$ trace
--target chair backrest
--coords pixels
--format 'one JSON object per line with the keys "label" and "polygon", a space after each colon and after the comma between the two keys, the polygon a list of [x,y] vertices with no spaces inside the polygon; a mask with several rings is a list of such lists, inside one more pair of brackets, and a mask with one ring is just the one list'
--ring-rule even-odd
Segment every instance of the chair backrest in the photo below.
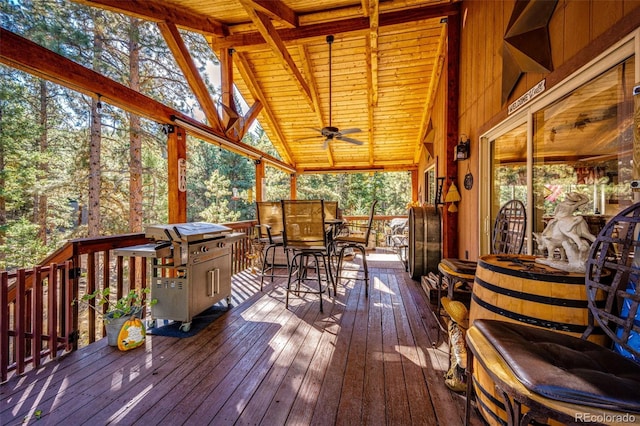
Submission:
{"label": "chair backrest", "polygon": [[492,237],[491,254],[520,254],[523,248],[526,230],[526,210],[524,204],[518,200],[511,200],[503,205],[498,212],[494,225]]}
{"label": "chair backrest", "polygon": [[[258,225],[269,225],[271,237],[282,235],[283,230],[282,211],[282,205],[280,201],[256,202],[256,208]],[[269,234],[266,227],[260,226],[258,229],[260,238],[268,238]]]}
{"label": "chair backrest", "polygon": [[324,204],[322,200],[281,200],[282,206],[284,231],[283,233],[284,243],[286,247],[298,247],[302,248],[316,246],[326,246],[326,242]]}
{"label": "chair backrest", "polygon": [[326,201],[325,199],[324,204],[324,208],[325,220],[333,220],[338,218],[338,201]]}
{"label": "chair backrest", "polygon": [[[588,305],[591,313],[589,326],[583,337],[587,337],[594,329],[593,319],[623,353],[632,354],[640,363],[640,203],[636,203],[612,218],[602,229],[591,247],[586,264],[586,284]],[[613,245],[616,249],[612,250]]]}
{"label": "chair backrest", "polygon": [[370,210],[367,224],[365,232],[364,241],[368,242],[369,238],[372,228],[373,224],[373,220],[375,212],[375,209],[378,202],[378,200],[374,200],[370,208]]}

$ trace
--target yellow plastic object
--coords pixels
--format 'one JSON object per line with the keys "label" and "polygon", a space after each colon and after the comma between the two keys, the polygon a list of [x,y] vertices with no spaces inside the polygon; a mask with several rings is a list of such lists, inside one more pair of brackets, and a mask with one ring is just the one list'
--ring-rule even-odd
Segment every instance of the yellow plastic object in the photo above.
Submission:
{"label": "yellow plastic object", "polygon": [[125,322],[119,332],[117,342],[118,348],[122,351],[130,350],[142,345],[145,341],[146,331],[145,326],[139,318],[133,316]]}

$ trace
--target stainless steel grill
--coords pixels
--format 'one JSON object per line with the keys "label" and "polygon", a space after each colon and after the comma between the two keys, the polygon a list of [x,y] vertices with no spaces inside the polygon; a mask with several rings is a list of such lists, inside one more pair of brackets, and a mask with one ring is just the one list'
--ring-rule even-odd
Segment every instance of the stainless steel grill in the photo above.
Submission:
{"label": "stainless steel grill", "polygon": [[213,305],[226,298],[229,305],[231,298],[231,243],[246,236],[241,233],[233,233],[230,228],[216,224],[200,222],[189,223],[149,225],[145,230],[146,237],[155,240],[155,243],[119,249],[116,254],[122,256],[143,256],[153,258],[153,268],[151,286],[151,297],[158,300],[151,311],[153,319],[164,319],[182,322],[181,329],[186,332],[190,329],[192,318]]}

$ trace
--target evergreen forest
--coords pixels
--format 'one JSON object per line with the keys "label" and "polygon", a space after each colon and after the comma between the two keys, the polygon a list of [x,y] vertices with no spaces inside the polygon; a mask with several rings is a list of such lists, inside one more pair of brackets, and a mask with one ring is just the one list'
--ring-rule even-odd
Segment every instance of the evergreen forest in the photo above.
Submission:
{"label": "evergreen forest", "polygon": [[[165,127],[109,105],[98,97],[91,97],[0,64],[0,270],[34,265],[69,239],[143,231],[146,224],[167,222],[167,136]],[[0,26],[197,119],[202,119],[197,103],[155,24],[62,0],[0,0]],[[187,151],[187,173],[188,221],[223,223],[255,218],[255,167],[252,160],[189,136]],[[411,196],[411,180],[408,172],[381,173],[300,175],[297,179],[297,198],[338,200],[344,215],[366,215],[374,198],[379,200],[377,214],[404,215]],[[215,101],[220,96],[218,61],[202,35],[180,31]],[[290,198],[289,175],[279,170],[266,166],[266,200]],[[280,158],[258,122],[242,141]],[[237,105],[246,109],[247,105],[236,92]]]}

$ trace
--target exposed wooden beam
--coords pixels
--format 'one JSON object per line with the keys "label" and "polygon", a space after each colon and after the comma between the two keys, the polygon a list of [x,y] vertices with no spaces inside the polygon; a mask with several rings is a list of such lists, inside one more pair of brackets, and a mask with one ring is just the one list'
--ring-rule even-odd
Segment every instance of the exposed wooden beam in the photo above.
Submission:
{"label": "exposed wooden beam", "polygon": [[368,130],[367,137],[368,135],[368,161],[371,166],[375,161],[374,142],[373,138],[374,130],[374,92],[371,68],[371,60],[372,56],[370,50],[372,49],[368,41],[366,44],[366,53],[367,71],[366,75],[367,81],[367,98],[368,106],[367,110]]}
{"label": "exposed wooden beam", "polygon": [[[318,124],[318,128],[323,128],[326,121],[322,114],[322,110],[320,106],[318,86],[317,86],[309,55],[308,49],[306,45],[299,45],[299,53],[301,58],[304,71],[307,76],[310,89]],[[326,149],[329,165],[333,166],[335,162],[332,149]]]}
{"label": "exposed wooden beam", "polygon": [[[322,37],[332,34],[339,34],[357,31],[368,31],[370,27],[369,17],[357,17],[316,24],[302,26],[292,29],[283,29],[277,30],[278,37],[284,42],[291,42],[304,43],[306,39]],[[422,20],[455,15],[459,13],[460,6],[458,2],[431,6],[426,6],[379,14],[379,27],[400,24]],[[238,51],[249,50],[256,47],[263,48],[266,42],[260,32],[235,34],[212,39],[216,49],[233,47]]]}
{"label": "exposed wooden beam", "polygon": [[370,59],[371,86],[369,90],[372,90],[372,106],[376,106],[378,101],[378,40],[379,18],[379,5],[378,0],[369,0],[369,5],[370,7],[369,12],[370,24],[369,31]]}
{"label": "exposed wooden beam", "polygon": [[239,118],[239,116],[233,93],[233,85],[234,81],[233,76],[233,66],[232,49],[225,49],[217,55],[220,61],[221,83],[221,102],[225,116],[225,133],[230,136],[230,131],[234,131],[233,129],[235,124]]}
{"label": "exposed wooden beam", "polygon": [[217,109],[203,80],[199,73],[197,68],[177,28],[173,23],[167,22],[159,22],[157,25],[169,48],[172,52],[190,87],[197,99],[207,119],[210,126],[217,131],[222,132],[223,128]]}
{"label": "exposed wooden beam", "polygon": [[272,141],[277,150],[283,157],[286,163],[295,164],[293,160],[293,156],[289,148],[284,142],[286,139],[278,125],[278,121],[270,108],[266,97],[257,83],[257,80],[253,74],[250,63],[244,54],[237,52],[235,53],[237,60],[236,65],[243,79],[254,99],[258,100],[263,105],[266,118],[278,139]]}
{"label": "exposed wooden beam", "polygon": [[2,45],[0,52],[0,62],[33,75],[40,77],[97,99],[98,93],[103,102],[161,123],[171,123],[171,118],[177,111],[102,75],[5,29],[0,27],[0,38]]}
{"label": "exposed wooden beam", "polygon": [[[447,28],[447,84],[444,109],[445,113],[445,124],[446,128],[444,165],[446,178],[458,179],[458,164],[453,155],[458,139],[458,118],[459,80],[460,30],[461,26],[460,16],[448,17]],[[458,214],[447,211],[443,215],[442,230],[443,234],[442,256],[448,258],[460,258],[458,251]]]}
{"label": "exposed wooden beam", "polygon": [[257,27],[261,35],[271,49],[277,60],[282,66],[291,76],[301,92],[305,95],[305,99],[313,109],[313,104],[309,87],[289,53],[284,43],[280,38],[275,28],[271,22],[268,16],[261,12],[255,10],[249,0],[240,0],[250,17]]}
{"label": "exposed wooden beam", "polygon": [[112,11],[114,12],[136,17],[147,21],[158,22],[170,21],[175,23],[179,27],[202,33],[210,33],[220,37],[224,36],[229,34],[228,28],[224,25],[216,21],[188,11],[183,8],[177,8],[169,6],[164,2],[157,0],[131,1],[115,0],[71,0],[77,3]]}
{"label": "exposed wooden beam", "polygon": [[235,152],[241,153],[245,151],[253,153],[255,158],[261,157],[276,167],[286,171],[296,168],[249,145],[233,141],[221,132],[197,122],[188,116],[106,77],[7,30],[0,27],[0,38],[2,45],[0,52],[0,63],[29,73],[94,98],[101,97],[102,101],[124,110],[159,123],[172,124],[176,117],[186,122],[195,123],[202,127],[206,128],[211,135],[229,142],[225,147],[234,152],[234,146],[239,147]]}
{"label": "exposed wooden beam", "polygon": [[378,102],[378,40],[379,18],[379,5],[378,0],[368,0],[368,14],[370,23],[369,30],[369,34],[367,40],[367,66],[368,76],[367,80],[368,88],[368,100],[369,106],[368,111],[369,133],[369,162],[372,166],[375,161],[374,145],[373,140],[374,112]]}
{"label": "exposed wooden beam", "polygon": [[237,133],[238,140],[241,140],[245,135],[252,124],[257,118],[259,114],[263,109],[263,104],[258,100],[252,105],[245,115],[245,116],[236,122],[233,127]]}
{"label": "exposed wooden beam", "polygon": [[363,16],[368,17],[369,15],[370,8],[369,5],[369,0],[361,0],[361,7],[363,12]]}
{"label": "exposed wooden beam", "polygon": [[253,6],[256,10],[268,15],[271,19],[276,20],[291,28],[298,27],[299,23],[297,14],[290,7],[286,6],[283,2],[270,0],[250,0]]}
{"label": "exposed wooden beam", "polygon": [[297,169],[297,174],[310,174],[329,173],[333,174],[338,173],[354,173],[377,172],[389,172],[408,171],[417,170],[418,166],[412,163],[408,164],[381,165],[373,167],[369,166],[330,167],[301,167]]}
{"label": "exposed wooden beam", "polygon": [[[445,58],[444,50],[447,42],[447,26],[443,25],[440,36],[440,40],[431,75],[423,112],[420,125],[420,130],[417,135],[414,160],[417,164],[420,159],[421,148],[424,146],[425,140],[428,134],[431,123],[431,115],[434,103],[444,64]],[[429,155],[433,155],[432,151]]]}

